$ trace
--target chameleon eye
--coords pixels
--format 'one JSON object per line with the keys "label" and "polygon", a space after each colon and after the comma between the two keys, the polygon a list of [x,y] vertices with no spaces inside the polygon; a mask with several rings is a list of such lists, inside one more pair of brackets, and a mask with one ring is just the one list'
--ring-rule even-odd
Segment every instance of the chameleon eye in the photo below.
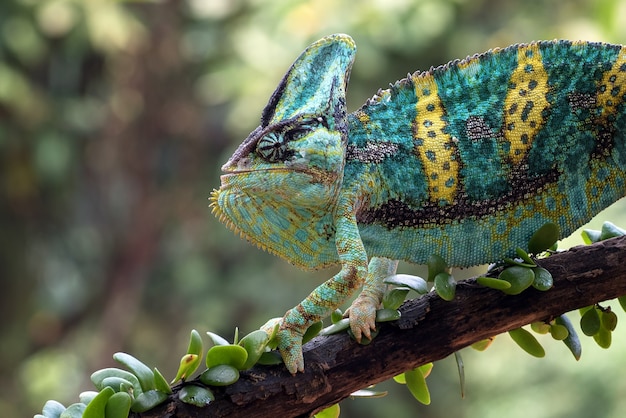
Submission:
{"label": "chameleon eye", "polygon": [[270,132],[259,140],[257,144],[257,153],[265,160],[272,163],[284,160],[287,153],[286,141],[283,134],[275,132]]}

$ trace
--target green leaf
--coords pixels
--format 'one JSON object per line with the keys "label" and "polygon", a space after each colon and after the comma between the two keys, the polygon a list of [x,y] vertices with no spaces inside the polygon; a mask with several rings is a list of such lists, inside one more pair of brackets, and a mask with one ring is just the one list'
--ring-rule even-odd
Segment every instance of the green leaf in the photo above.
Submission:
{"label": "green leaf", "polygon": [[571,352],[576,360],[580,359],[582,352],[582,347],[577,333],[568,317],[564,314],[554,319],[555,323],[562,326],[566,327],[568,332],[568,336],[563,340],[564,343]]}
{"label": "green leaf", "polygon": [[44,405],[42,412],[43,415],[48,418],[59,418],[62,412],[66,411],[66,407],[62,404],[56,401],[52,400],[48,400]]}
{"label": "green leaf", "polygon": [[343,313],[340,309],[336,309],[336,310],[332,312],[331,317],[331,323],[334,324],[338,322],[343,319]]}
{"label": "green leaf", "polygon": [[610,347],[612,340],[612,332],[604,328],[600,328],[598,332],[597,333],[593,335],[593,337],[597,344],[602,348],[607,349]]}
{"label": "green leaf", "polygon": [[465,380],[464,365],[462,357],[459,351],[458,351],[454,353],[458,371],[460,384],[461,394],[461,398],[464,398],[465,390]]}
{"label": "green leaf", "polygon": [[545,351],[541,345],[533,335],[528,331],[522,328],[520,328],[509,331],[509,334],[515,343],[521,348],[529,354],[536,357],[540,358],[545,356]]}
{"label": "green leaf", "polygon": [[262,354],[257,362],[257,364],[268,366],[274,365],[278,365],[283,363],[282,357],[280,355],[277,351],[272,351],[268,352],[265,352]]}
{"label": "green leaf", "polygon": [[201,387],[196,385],[184,385],[180,390],[178,394],[180,400],[185,403],[193,405],[199,407],[204,407],[208,405],[216,399],[212,391],[208,388]]}
{"label": "green leaf", "polygon": [[586,229],[581,233],[584,243],[588,245],[592,244],[601,240],[601,231],[588,229]]}
{"label": "green leaf", "polygon": [[155,388],[154,379],[154,375],[151,369],[146,365],[131,355],[123,352],[118,352],[113,355],[113,358],[118,362],[123,365],[136,376],[143,391],[151,390]]}
{"label": "green leaf", "polygon": [[482,285],[482,286],[499,290],[509,289],[512,284],[507,281],[496,278],[488,277],[478,277],[476,280],[478,284]]}
{"label": "green leaf", "polygon": [[498,278],[506,281],[510,283],[511,287],[507,289],[502,289],[503,292],[509,295],[517,295],[532,285],[534,278],[534,272],[529,268],[516,266],[512,266],[505,269],[499,274]]}
{"label": "green leaf", "polygon": [[535,262],[526,251],[519,247],[516,248],[516,253],[523,261],[523,262],[527,264],[527,265],[536,266]]}
{"label": "green leaf", "polygon": [[443,273],[449,273],[449,268],[447,262],[441,257],[434,254],[429,257],[427,261],[428,273],[428,281],[432,282],[438,274]]}
{"label": "green leaf", "polygon": [[406,384],[406,378],[404,373],[401,373],[401,374],[394,376],[393,379],[396,383],[401,384]]}
{"label": "green leaf", "polygon": [[187,354],[194,354],[200,356],[203,354],[203,344],[202,339],[199,333],[193,328],[190,333],[190,340],[188,345]]}
{"label": "green leaf", "polygon": [[603,223],[601,231],[600,240],[610,239],[610,238],[623,236],[626,235],[626,230],[622,229],[618,227],[614,224],[608,221]]}
{"label": "green leaf", "polygon": [[207,353],[206,360],[206,366],[209,368],[222,364],[229,365],[237,369],[241,370],[246,363],[248,355],[247,351],[242,347],[238,345],[222,345],[211,347]]}
{"label": "green leaf", "polygon": [[125,379],[115,376],[111,376],[103,379],[102,384],[104,388],[108,387],[112,388],[116,392],[121,392],[123,387],[133,387],[132,383]]}
{"label": "green leaf", "polygon": [[550,332],[551,326],[551,325],[546,323],[542,321],[538,321],[530,324],[531,330],[539,334],[546,334]]}
{"label": "green leaf", "polygon": [[200,360],[199,356],[195,354],[185,354],[181,359],[179,363],[179,367],[176,374],[175,378],[171,381],[171,385],[172,384],[180,380],[185,380],[193,374],[197,368],[199,364]]}
{"label": "green leaf", "polygon": [[343,318],[343,319],[325,328],[321,331],[320,331],[319,335],[330,335],[338,333],[348,329],[349,327],[349,318]]}
{"label": "green leaf", "polygon": [[472,348],[478,351],[485,351],[492,343],[495,339],[495,337],[491,337],[491,338],[484,339],[479,341],[472,344],[471,347]]}
{"label": "green leaf", "polygon": [[128,371],[116,368],[105,368],[92,373],[91,380],[98,390],[102,390],[105,386],[103,383],[104,379],[108,377],[119,377],[128,381],[132,384],[134,396],[137,396],[143,392],[140,384],[136,376]]}
{"label": "green leaf", "polygon": [[401,313],[397,310],[395,309],[380,309],[376,311],[376,317],[375,321],[378,322],[388,322],[397,320],[401,317]]}
{"label": "green leaf", "polygon": [[553,278],[550,272],[544,268],[540,267],[536,267],[532,269],[534,275],[534,279],[531,285],[538,290],[542,291],[546,291],[550,289],[553,285]]}
{"label": "green leaf", "polygon": [[168,398],[168,394],[160,391],[154,390],[149,390],[135,397],[135,399],[131,406],[131,410],[134,412],[141,413],[147,411],[164,402]]}
{"label": "green leaf", "polygon": [[201,382],[207,385],[214,386],[225,386],[230,385],[234,383],[238,380],[240,375],[238,369],[230,365],[226,364],[221,364],[210,368],[201,374],[200,378]]}
{"label": "green leaf", "polygon": [[335,404],[321,411],[314,415],[314,418],[338,418],[340,415],[340,408],[339,404]]}
{"label": "green leaf", "polygon": [[617,298],[620,305],[625,312],[626,312],[626,295],[624,295]]}
{"label": "green leaf", "polygon": [[156,390],[166,393],[171,394],[172,392],[171,388],[167,381],[157,368],[155,367],[153,370],[155,378],[155,386]]}
{"label": "green leaf", "polygon": [[618,319],[617,315],[609,309],[601,311],[601,323],[602,327],[609,331],[613,331],[615,330],[617,325]]}
{"label": "green leaf", "polygon": [[434,279],[434,288],[438,295],[443,299],[447,301],[450,301],[454,299],[456,287],[456,282],[452,276],[448,273],[443,272],[436,275]]}
{"label": "green leaf", "polygon": [[598,313],[598,308],[593,307],[585,311],[582,316],[580,322],[581,329],[586,336],[592,336],[598,333],[601,327],[600,317]]}
{"label": "green leaf", "polygon": [[82,418],[85,410],[86,409],[86,405],[82,403],[75,403],[67,407],[67,409],[60,414],[59,418]]}
{"label": "green leaf", "polygon": [[114,395],[115,391],[110,387],[106,387],[102,390],[87,404],[83,414],[83,418],[105,418],[105,411],[106,405],[110,397]]}
{"label": "green leaf", "polygon": [[424,294],[428,293],[428,286],[426,281],[422,278],[418,276],[403,274],[397,274],[385,278],[383,281],[388,284],[403,287],[407,287],[415,291],[419,294]]}
{"label": "green leaf", "polygon": [[431,401],[429,390],[424,375],[420,369],[416,368],[405,372],[406,385],[410,392],[417,401],[425,405],[429,405]]}
{"label": "green leaf", "polygon": [[270,338],[266,332],[262,330],[256,330],[243,337],[239,343],[246,351],[248,354],[246,361],[242,366],[242,370],[247,370],[256,364],[263,353],[264,353]]}
{"label": "green leaf", "polygon": [[398,288],[394,288],[386,292],[383,297],[382,304],[385,309],[397,309],[403,304],[410,289],[405,287]]}
{"label": "green leaf", "polygon": [[94,400],[97,395],[98,397],[99,392],[95,391],[84,391],[79,394],[79,401],[84,404],[89,405],[89,403]]}
{"label": "green leaf", "polygon": [[105,413],[105,418],[127,418],[129,414],[132,402],[132,398],[128,393],[124,392],[119,392],[111,396],[106,404]]}
{"label": "green leaf", "polygon": [[207,332],[207,334],[211,339],[214,345],[218,346],[223,345],[229,345],[230,343],[225,339],[217,334],[211,332]]}
{"label": "green leaf", "polygon": [[553,339],[557,340],[558,341],[562,341],[566,339],[568,337],[569,333],[566,327],[562,325],[558,324],[554,324],[550,326],[550,333]]}
{"label": "green leaf", "polygon": [[418,368],[422,373],[425,379],[426,378],[430,375],[434,367],[434,363],[430,362],[423,365],[418,367]]}
{"label": "green leaf", "polygon": [[268,332],[270,339],[268,345],[269,349],[273,349],[277,348],[279,342],[277,338],[276,338],[282,322],[282,318],[278,317],[279,318],[273,318],[267,321],[260,329]]}
{"label": "green leaf", "polygon": [[386,391],[376,391],[368,389],[362,389],[351,393],[350,396],[352,398],[380,398],[384,397],[389,393]]}
{"label": "green leaf", "polygon": [[318,321],[313,324],[307,328],[307,329],[303,336],[302,343],[303,344],[304,344],[312,339],[320,333],[320,332],[323,328],[323,323],[322,321]]}
{"label": "green leaf", "polygon": [[529,253],[534,254],[538,254],[550,248],[559,238],[560,233],[558,225],[551,223],[546,223],[535,232],[531,237],[528,244]]}

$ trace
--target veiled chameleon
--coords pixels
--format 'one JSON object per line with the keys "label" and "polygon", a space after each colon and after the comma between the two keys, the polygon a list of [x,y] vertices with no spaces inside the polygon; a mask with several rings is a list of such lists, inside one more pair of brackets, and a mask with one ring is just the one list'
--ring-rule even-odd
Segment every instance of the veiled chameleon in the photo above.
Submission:
{"label": "veiled chameleon", "polygon": [[425,72],[417,72],[379,92],[353,113],[347,114],[345,93],[356,49],[353,40],[347,35],[331,35],[309,46],[289,69],[263,111],[260,126],[249,135],[224,166],[220,189],[212,193],[213,209],[223,222],[252,242],[302,268],[317,268],[340,263],[341,271],[312,292],[306,299],[285,314],[278,333],[280,351],[291,373],[304,369],[300,338],[310,324],[328,315],[360,286],[365,287],[350,308],[350,325],[355,337],[369,336],[384,288],[383,278],[394,273],[399,259],[421,264],[432,254],[438,254],[452,266],[469,266],[508,257],[516,246],[524,246],[531,234],[546,222],[557,223],[564,237],[605,207],[626,195],[626,47],[599,43],[557,41],[515,45],[458,60]]}

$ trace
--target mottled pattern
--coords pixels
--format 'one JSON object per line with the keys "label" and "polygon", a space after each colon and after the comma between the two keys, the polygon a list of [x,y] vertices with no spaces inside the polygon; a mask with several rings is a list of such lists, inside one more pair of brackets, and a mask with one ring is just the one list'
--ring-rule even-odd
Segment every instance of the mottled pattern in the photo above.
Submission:
{"label": "mottled pattern", "polygon": [[601,210],[626,194],[626,48],[618,45],[562,41],[540,42],[494,50],[411,75],[378,92],[357,111],[346,114],[345,92],[355,52],[354,42],[346,35],[332,35],[313,44],[296,60],[279,85],[262,114],[261,125],[252,132],[223,167],[222,187],[212,195],[213,207],[219,218],[249,241],[304,268],[318,268],[339,262],[342,270],[310,294],[280,321],[279,348],[291,373],[302,369],[301,336],[310,324],[328,315],[359,287],[366,286],[350,308],[350,325],[356,337],[369,336],[384,289],[381,278],[394,273],[399,259],[422,264],[432,254],[439,254],[452,266],[467,266],[494,261],[513,254],[514,247],[524,246],[531,234],[547,221],[557,223],[565,237]]}

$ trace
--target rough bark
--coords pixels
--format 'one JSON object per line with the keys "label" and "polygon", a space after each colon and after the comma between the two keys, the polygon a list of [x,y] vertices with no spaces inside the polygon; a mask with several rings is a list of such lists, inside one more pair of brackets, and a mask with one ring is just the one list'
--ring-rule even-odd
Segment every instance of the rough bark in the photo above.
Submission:
{"label": "rough bark", "polygon": [[522,326],[535,321],[549,319],[566,312],[626,294],[626,236],[601,242],[591,246],[583,246],[540,260],[539,264],[549,270],[554,278],[554,287],[544,293],[531,288],[516,296],[508,296],[500,291],[482,287],[472,279],[458,283],[455,299],[447,303],[432,293],[406,303],[401,307],[402,318],[394,323],[381,324],[379,336],[369,345],[363,346],[355,343],[344,333],[327,337],[318,337],[306,345],[304,351],[306,371],[292,377],[283,366],[257,367],[243,373],[239,381],[231,386],[215,389],[216,400],[205,408],[198,408],[180,402],[176,396],[152,410],[137,416],[146,417],[276,417],[308,416],[347,397],[355,390],[386,380],[403,371],[426,363],[444,358],[452,353],[475,342]]}

